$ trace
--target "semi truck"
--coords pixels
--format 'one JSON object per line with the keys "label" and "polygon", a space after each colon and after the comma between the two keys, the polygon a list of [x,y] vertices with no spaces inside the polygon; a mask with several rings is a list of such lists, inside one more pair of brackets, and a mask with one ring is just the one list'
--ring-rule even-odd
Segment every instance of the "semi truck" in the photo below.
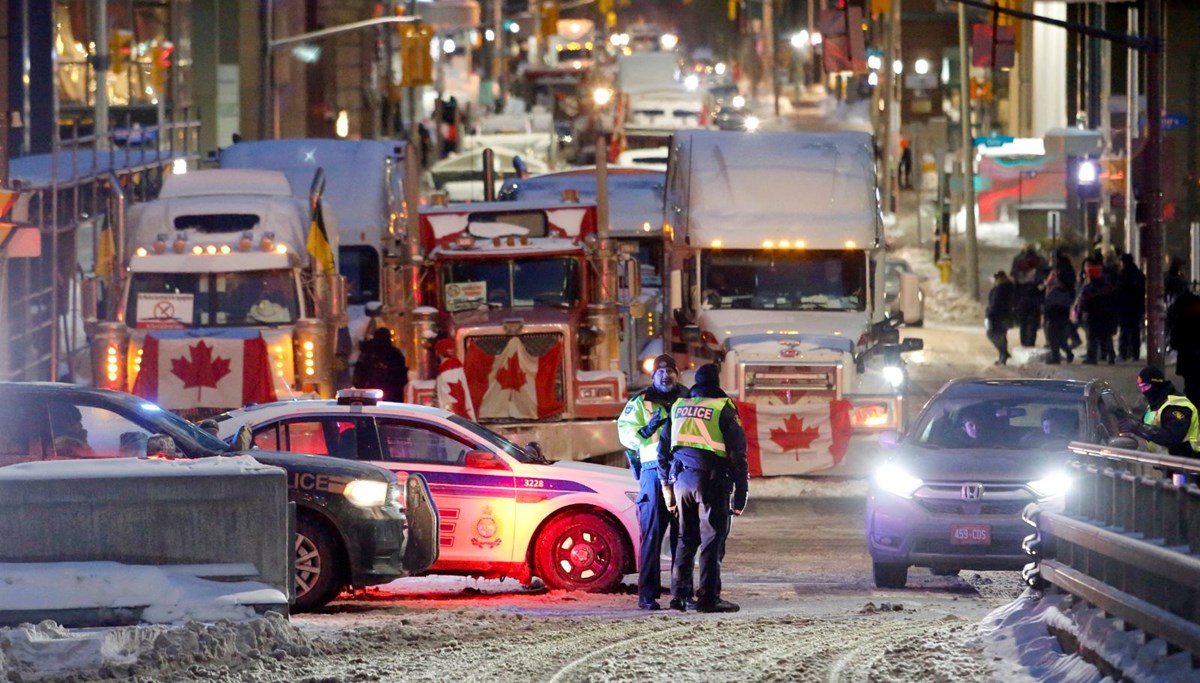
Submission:
{"label": "semi truck", "polygon": [[669,340],[683,368],[714,361],[721,367],[722,386],[735,398],[748,431],[751,474],[857,473],[862,463],[846,458],[854,441],[903,427],[906,378],[901,352],[920,349],[920,339],[898,341],[897,320],[885,318],[883,233],[871,136],[865,133],[749,132],[686,130],[675,133],[670,151],[663,227],[668,244],[669,298],[673,324]]}
{"label": "semi truck", "polygon": [[554,459],[589,459],[621,451],[612,422],[628,399],[626,376],[621,369],[615,248],[598,223],[595,203],[485,202],[450,204],[436,201],[420,209],[420,226],[414,262],[418,268],[412,344],[421,348],[410,366],[416,375],[409,385],[412,402],[433,404],[438,360],[434,352],[438,340],[451,340],[465,372],[468,393],[478,421],[520,443],[536,440]]}
{"label": "semi truck", "polygon": [[[334,391],[333,355],[337,329],[345,324],[344,284],[336,269],[337,233],[320,205],[325,175],[316,169],[305,180],[307,199],[297,199],[286,175],[275,171],[217,169],[167,176],[157,199],[137,204],[118,214],[116,234],[123,238],[115,245],[121,264],[106,280],[92,278],[85,313],[90,340],[94,383],[99,387],[136,393],[192,419],[280,396],[332,396]],[[101,287],[107,292],[103,316],[97,304]],[[317,244],[314,232],[321,234],[327,247]]]}

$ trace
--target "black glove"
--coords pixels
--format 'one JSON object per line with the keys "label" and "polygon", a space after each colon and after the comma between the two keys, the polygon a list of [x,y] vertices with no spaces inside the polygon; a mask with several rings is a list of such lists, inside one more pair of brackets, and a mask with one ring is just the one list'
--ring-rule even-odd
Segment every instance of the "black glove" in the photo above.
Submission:
{"label": "black glove", "polygon": [[1127,417],[1122,417],[1118,419],[1118,428],[1120,433],[1135,433],[1138,423],[1131,418]]}
{"label": "black glove", "polygon": [[666,416],[661,415],[661,410],[655,412],[654,418],[646,425],[638,430],[638,435],[647,440],[664,425],[668,420]]}

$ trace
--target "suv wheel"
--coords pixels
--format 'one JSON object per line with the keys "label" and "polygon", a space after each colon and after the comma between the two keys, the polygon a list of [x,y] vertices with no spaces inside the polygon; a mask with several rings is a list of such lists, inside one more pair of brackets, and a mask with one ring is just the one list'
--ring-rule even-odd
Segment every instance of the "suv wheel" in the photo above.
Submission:
{"label": "suv wheel", "polygon": [[960,569],[954,568],[931,568],[930,570],[932,575],[937,576],[958,576],[960,572]]}
{"label": "suv wheel", "polygon": [[307,517],[298,517],[295,541],[295,611],[309,611],[318,609],[334,599],[344,588],[338,559],[341,555],[339,545],[325,526]]}
{"label": "suv wheel", "polygon": [[905,587],[907,579],[907,573],[908,569],[907,565],[889,563],[873,562],[873,566],[874,582],[878,588],[891,588],[896,589]]}
{"label": "suv wheel", "polygon": [[551,520],[537,538],[534,557],[534,572],[551,589],[577,590],[599,592],[611,590],[621,582],[626,561],[626,553],[621,532],[605,518],[593,513],[568,513]]}

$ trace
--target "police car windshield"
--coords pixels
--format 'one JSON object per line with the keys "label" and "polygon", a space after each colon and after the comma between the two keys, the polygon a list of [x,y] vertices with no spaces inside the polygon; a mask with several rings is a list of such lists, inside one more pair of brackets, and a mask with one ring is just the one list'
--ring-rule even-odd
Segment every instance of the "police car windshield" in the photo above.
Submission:
{"label": "police car windshield", "polygon": [[449,419],[457,425],[467,430],[484,442],[502,450],[510,456],[522,463],[529,464],[535,464],[547,462],[540,455],[528,452],[502,436],[484,427],[456,415],[451,415]]}

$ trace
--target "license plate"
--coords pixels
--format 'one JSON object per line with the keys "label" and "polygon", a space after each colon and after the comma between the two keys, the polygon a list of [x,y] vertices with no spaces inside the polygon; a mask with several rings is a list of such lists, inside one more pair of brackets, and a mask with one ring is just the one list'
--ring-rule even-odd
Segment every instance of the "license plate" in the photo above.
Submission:
{"label": "license plate", "polygon": [[952,525],[950,533],[950,541],[952,545],[990,545],[991,541],[991,532],[990,525],[982,524],[963,524],[959,525]]}

